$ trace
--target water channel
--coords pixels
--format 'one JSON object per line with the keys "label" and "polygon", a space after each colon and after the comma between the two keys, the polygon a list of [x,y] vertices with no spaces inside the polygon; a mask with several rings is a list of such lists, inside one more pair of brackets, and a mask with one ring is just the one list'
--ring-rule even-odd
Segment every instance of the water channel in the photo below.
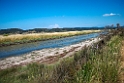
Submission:
{"label": "water channel", "polygon": [[42,41],[35,42],[23,44],[15,45],[3,47],[0,47],[0,58],[4,58],[12,56],[16,56],[31,52],[32,51],[44,49],[49,48],[57,48],[66,46],[78,43],[92,38],[98,37],[100,34],[101,33],[93,33],[91,34],[81,35],[75,36],[64,38],[56,39],[52,40]]}

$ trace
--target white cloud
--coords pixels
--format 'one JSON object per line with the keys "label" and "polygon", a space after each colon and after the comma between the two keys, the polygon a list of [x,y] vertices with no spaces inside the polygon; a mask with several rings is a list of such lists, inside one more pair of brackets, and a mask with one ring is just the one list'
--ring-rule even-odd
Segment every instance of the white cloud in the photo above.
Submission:
{"label": "white cloud", "polygon": [[120,14],[111,13],[109,14],[103,14],[104,17],[109,16],[120,16]]}
{"label": "white cloud", "polygon": [[49,28],[57,28],[61,27],[57,24],[53,24],[55,25],[49,25]]}

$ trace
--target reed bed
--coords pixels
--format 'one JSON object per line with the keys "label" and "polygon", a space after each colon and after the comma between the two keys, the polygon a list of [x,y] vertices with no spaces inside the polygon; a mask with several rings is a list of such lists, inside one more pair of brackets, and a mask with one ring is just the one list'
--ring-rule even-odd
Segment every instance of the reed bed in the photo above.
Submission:
{"label": "reed bed", "polygon": [[72,36],[85,34],[97,32],[100,32],[100,30],[84,30],[82,31],[76,31],[62,32],[47,33],[39,33],[25,34],[15,34],[6,36],[0,35],[0,46],[8,45],[15,44],[28,43],[29,42],[42,41],[52,39],[58,39],[59,38]]}

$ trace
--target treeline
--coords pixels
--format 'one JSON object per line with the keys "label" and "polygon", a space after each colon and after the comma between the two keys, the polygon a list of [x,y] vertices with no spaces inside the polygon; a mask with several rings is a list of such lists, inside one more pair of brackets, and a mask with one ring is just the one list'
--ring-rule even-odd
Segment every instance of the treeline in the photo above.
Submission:
{"label": "treeline", "polygon": [[[17,28],[1,29],[0,30],[0,34],[11,34],[20,33],[18,34],[27,33],[34,33],[47,32],[60,32],[71,31],[75,31],[88,30],[92,30],[105,29],[104,27],[75,27],[73,28],[51,28],[53,29],[45,28],[37,28],[25,30]],[[114,29],[117,27],[109,27],[111,28],[106,28],[109,29]]]}

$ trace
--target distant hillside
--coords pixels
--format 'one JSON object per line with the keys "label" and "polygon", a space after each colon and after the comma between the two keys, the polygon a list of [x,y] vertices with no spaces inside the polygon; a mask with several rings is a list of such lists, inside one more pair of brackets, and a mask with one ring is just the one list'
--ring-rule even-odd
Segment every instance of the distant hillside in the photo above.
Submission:
{"label": "distant hillside", "polygon": [[[0,34],[11,34],[20,33],[18,34],[27,33],[33,33],[46,32],[59,32],[70,31],[74,31],[87,30],[92,30],[105,29],[104,27],[70,27],[72,28],[68,27],[63,27],[65,28],[54,28],[50,29],[46,28],[37,28],[26,30],[21,29],[17,28],[4,29],[0,29]],[[109,29],[115,29],[116,27],[111,28],[113,27],[111,27],[106,28]]]}

